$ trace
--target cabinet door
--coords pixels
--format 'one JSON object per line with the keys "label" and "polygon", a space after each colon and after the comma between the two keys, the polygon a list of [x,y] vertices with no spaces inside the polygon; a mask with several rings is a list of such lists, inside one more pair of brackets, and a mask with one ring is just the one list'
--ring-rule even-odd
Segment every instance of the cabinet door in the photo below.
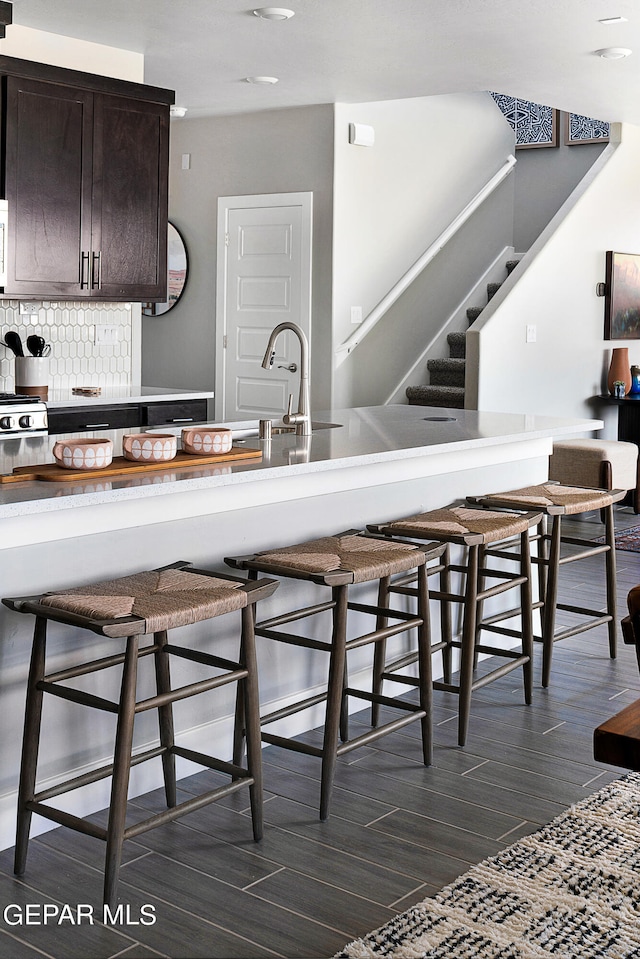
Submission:
{"label": "cabinet door", "polygon": [[9,213],[8,277],[4,293],[47,298],[57,295],[82,296],[83,265],[87,284],[89,271],[92,137],[93,94],[70,87],[35,80],[7,77],[6,156],[6,184]]}
{"label": "cabinet door", "polygon": [[91,283],[94,294],[106,299],[166,300],[167,263],[168,155],[169,113],[167,105],[115,96],[95,94],[94,110]]}

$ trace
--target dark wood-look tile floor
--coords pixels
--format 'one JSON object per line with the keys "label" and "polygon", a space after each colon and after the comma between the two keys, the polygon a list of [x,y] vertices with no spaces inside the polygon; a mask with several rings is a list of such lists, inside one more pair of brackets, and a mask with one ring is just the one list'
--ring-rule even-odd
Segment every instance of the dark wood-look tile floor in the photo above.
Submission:
{"label": "dark wood-look tile floor", "polygon": [[[592,760],[593,728],[640,695],[640,680],[634,650],[620,643],[618,660],[608,659],[606,629],[600,628],[555,645],[551,688],[540,689],[538,646],[534,704],[524,706],[519,672],[487,686],[474,695],[469,741],[464,749],[457,748],[457,699],[448,693],[436,693],[434,765],[427,769],[421,763],[418,723],[350,754],[339,762],[331,818],[326,824],[318,821],[319,761],[274,747],[265,748],[265,838],[257,845],[252,839],[245,791],[126,843],[120,890],[130,923],[101,923],[102,843],[60,827],[31,841],[26,875],[20,881],[12,875],[12,849],[0,853],[0,901],[4,904],[85,904],[94,908],[95,923],[11,926],[0,921],[0,958],[105,959],[109,957],[191,959],[284,957],[290,959],[330,957],[351,938],[366,933],[455,878],[477,862],[536,829],[575,802],[624,773]],[[561,585],[564,601],[604,607],[605,589],[601,558],[566,567]],[[619,617],[625,614],[627,590],[640,581],[640,553],[617,552]],[[131,821],[163,806],[162,792],[157,791],[131,801]],[[180,782],[182,795],[198,792],[218,774],[204,771]],[[617,528],[639,524],[640,520],[627,507],[616,511]],[[572,526],[598,535],[601,529],[595,514]],[[146,907],[153,907],[154,925],[141,923]],[[367,721],[364,713],[351,718],[354,726]]]}

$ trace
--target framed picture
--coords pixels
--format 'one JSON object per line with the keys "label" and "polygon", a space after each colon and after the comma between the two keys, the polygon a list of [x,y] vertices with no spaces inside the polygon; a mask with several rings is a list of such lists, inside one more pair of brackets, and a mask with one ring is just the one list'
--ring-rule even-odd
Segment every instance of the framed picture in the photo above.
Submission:
{"label": "framed picture", "polygon": [[516,140],[515,145],[516,149],[527,149],[557,147],[559,143],[559,110],[540,104],[506,95],[491,93],[492,97],[514,129]]}
{"label": "framed picture", "polygon": [[569,113],[565,115],[564,132],[564,144],[570,146],[584,144],[605,143],[609,141],[609,123],[589,118],[577,114]]}
{"label": "framed picture", "polygon": [[640,339],[640,254],[630,254],[607,251],[606,256],[605,307],[605,323],[604,338],[608,340],[623,339]]}

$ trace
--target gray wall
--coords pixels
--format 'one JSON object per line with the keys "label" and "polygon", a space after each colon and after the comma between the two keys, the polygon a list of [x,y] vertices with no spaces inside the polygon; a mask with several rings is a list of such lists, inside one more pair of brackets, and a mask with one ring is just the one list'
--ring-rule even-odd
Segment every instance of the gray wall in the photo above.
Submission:
{"label": "gray wall", "polygon": [[606,144],[588,144],[568,146],[564,144],[565,113],[560,113],[560,145],[556,148],[518,149],[515,173],[514,245],[517,252],[526,252],[532,245],[604,149]]}
{"label": "gray wall", "polygon": [[[314,405],[321,408],[329,405],[328,387],[324,396],[321,389],[328,379],[318,373],[329,359],[331,330],[331,273],[333,202],[333,106],[322,106],[225,117],[172,120],[171,133],[169,216],[184,236],[189,256],[189,275],[186,289],[178,305],[165,316],[143,319],[142,346],[142,380],[145,385],[214,390],[215,358],[216,246],[217,202],[220,196],[312,191],[313,195],[313,316],[312,320]],[[190,169],[182,170],[182,154],[190,154]]]}

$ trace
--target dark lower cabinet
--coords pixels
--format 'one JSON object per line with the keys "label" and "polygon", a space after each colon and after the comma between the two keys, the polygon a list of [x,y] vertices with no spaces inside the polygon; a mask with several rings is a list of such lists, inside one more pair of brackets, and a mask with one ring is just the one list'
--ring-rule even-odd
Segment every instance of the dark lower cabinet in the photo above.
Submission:
{"label": "dark lower cabinet", "polygon": [[48,410],[49,434],[57,434],[90,431],[105,429],[130,429],[134,431],[144,427],[176,426],[205,421],[207,417],[207,399],[199,399],[176,401],[162,401],[155,403],[139,403],[56,408]]}
{"label": "dark lower cabinet", "polygon": [[190,423],[207,421],[207,399],[200,399],[178,402],[172,402],[141,405],[141,425],[151,427],[166,425],[189,425]]}

